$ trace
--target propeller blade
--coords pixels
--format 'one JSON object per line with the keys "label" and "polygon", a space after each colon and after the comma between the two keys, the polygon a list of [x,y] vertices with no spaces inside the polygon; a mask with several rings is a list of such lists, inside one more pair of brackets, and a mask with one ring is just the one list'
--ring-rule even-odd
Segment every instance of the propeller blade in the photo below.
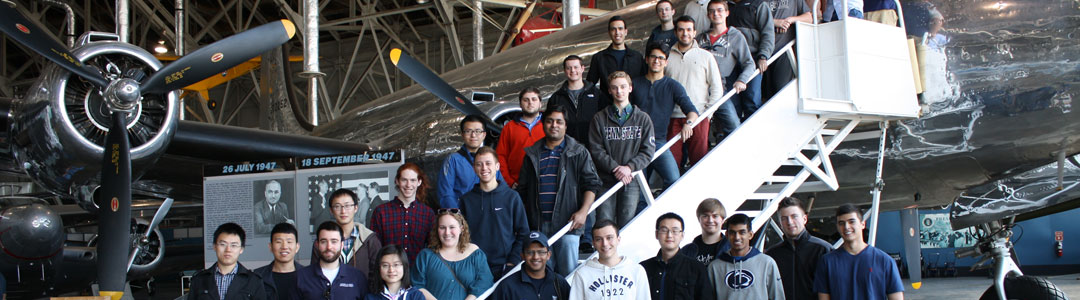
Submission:
{"label": "propeller blade", "polygon": [[[170,209],[174,201],[172,198],[166,198],[155,214],[148,227],[146,232],[142,235],[141,239],[145,240],[149,239],[151,234],[157,227],[164,218]],[[143,247],[135,247],[130,255],[128,262],[127,269],[129,271],[135,260],[142,248]]]}
{"label": "propeller blade", "polygon": [[921,267],[922,263],[921,256],[919,230],[920,232],[920,224],[917,208],[906,208],[901,211],[901,224],[903,232],[903,240],[905,257],[904,259],[907,263],[908,273],[913,289],[921,289]]}
{"label": "propeller blade", "polygon": [[393,48],[390,53],[390,58],[394,65],[407,75],[439,98],[464,114],[482,116],[485,120],[485,125],[491,133],[497,133],[501,131],[500,126],[496,125],[492,120],[469,100],[436,74],[414,58],[405,53],[400,48]]}
{"label": "propeller blade", "polygon": [[108,86],[108,81],[96,70],[85,65],[80,61],[64,46],[50,36],[43,30],[19,13],[14,7],[7,5],[0,5],[0,30],[12,38],[38,54],[58,64],[62,67],[80,76],[102,88]]}
{"label": "propeller blade", "polygon": [[234,66],[246,61],[286,42],[295,34],[295,25],[286,19],[262,25],[213,43],[180,58],[159,70],[142,82],[142,94],[154,93],[161,94],[193,84],[213,75],[223,72]]}
{"label": "propeller blade", "polygon": [[106,137],[100,187],[97,199],[100,208],[98,217],[99,225],[99,242],[97,246],[98,266],[97,272],[101,296],[112,295],[122,296],[126,282],[127,263],[131,245],[131,166],[128,136],[123,112],[114,110],[110,129]]}

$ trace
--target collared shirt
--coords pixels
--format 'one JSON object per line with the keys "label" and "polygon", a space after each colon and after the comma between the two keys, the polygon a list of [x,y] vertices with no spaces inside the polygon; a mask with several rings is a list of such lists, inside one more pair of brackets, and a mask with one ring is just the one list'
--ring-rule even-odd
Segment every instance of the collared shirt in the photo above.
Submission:
{"label": "collared shirt", "polygon": [[407,289],[403,288],[399,288],[398,292],[396,293],[391,292],[387,287],[384,287],[384,289],[381,295],[390,300],[396,300],[400,298],[406,294]]}
{"label": "collared shirt", "polygon": [[541,213],[541,221],[552,221],[558,187],[558,175],[560,158],[565,147],[566,141],[565,140],[553,149],[549,149],[546,145],[542,146],[543,151],[539,161],[539,184],[538,188]]}
{"label": "collared shirt", "polygon": [[434,224],[435,214],[433,210],[419,201],[414,201],[407,209],[400,199],[395,199],[376,208],[373,213],[371,230],[376,233],[380,241],[387,245],[394,244],[402,246],[412,262],[418,254],[425,246],[426,238]]}
{"label": "collared shirt", "polygon": [[613,104],[615,111],[615,116],[619,121],[620,126],[624,124],[627,119],[632,115],[633,111],[633,105],[629,104],[625,107],[621,109],[618,108],[618,106]]}
{"label": "collared shirt", "polygon": [[222,273],[215,263],[215,268],[214,277],[217,284],[220,299],[224,300],[229,286],[237,273],[239,268],[238,265],[234,265],[233,269],[227,274],[222,274]]}
{"label": "collared shirt", "polygon": [[343,242],[343,246],[341,250],[341,255],[339,255],[339,261],[344,264],[348,262],[352,255],[353,251],[351,251],[354,244],[360,239],[358,225],[354,224],[353,228],[351,232],[347,238]]}
{"label": "collared shirt", "polygon": [[532,122],[528,122],[523,118],[519,118],[520,123],[525,126],[525,127],[531,131],[534,126],[538,124],[539,124],[542,119],[543,115],[542,112],[538,113],[537,117],[532,120]]}

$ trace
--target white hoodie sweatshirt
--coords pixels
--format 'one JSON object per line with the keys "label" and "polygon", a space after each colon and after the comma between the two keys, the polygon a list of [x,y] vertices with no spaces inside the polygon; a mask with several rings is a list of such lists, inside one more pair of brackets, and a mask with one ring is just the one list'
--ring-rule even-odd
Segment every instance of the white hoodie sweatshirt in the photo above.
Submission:
{"label": "white hoodie sweatshirt", "polygon": [[625,256],[621,256],[621,262],[614,267],[609,267],[599,262],[597,258],[588,259],[584,266],[574,273],[571,283],[570,300],[597,300],[620,299],[647,299],[651,298],[649,283],[646,272],[642,266],[636,262],[630,260]]}

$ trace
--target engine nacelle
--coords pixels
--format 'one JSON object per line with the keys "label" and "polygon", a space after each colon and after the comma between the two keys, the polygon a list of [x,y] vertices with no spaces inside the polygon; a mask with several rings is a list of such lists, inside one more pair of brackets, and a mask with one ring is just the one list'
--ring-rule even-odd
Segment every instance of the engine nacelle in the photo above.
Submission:
{"label": "engine nacelle", "polygon": [[61,217],[45,205],[39,204],[30,204],[4,208],[0,214],[0,257],[0,261],[5,265],[15,265],[26,262],[42,261],[62,257],[62,249],[65,238]]}
{"label": "engine nacelle", "polygon": [[[41,77],[14,110],[10,136],[12,151],[17,162],[36,183],[60,196],[76,199],[85,207],[93,203],[88,201],[99,180],[100,169],[103,162],[103,146],[111,115],[99,88],[55,65],[50,65],[44,69]],[[134,110],[126,115],[131,146],[132,176],[136,179],[161,156],[175,131],[179,113],[177,91],[162,95],[144,95]],[[147,51],[132,45],[115,41],[91,41],[91,39],[110,36],[102,33],[86,33],[80,39],[80,45],[71,51],[84,64],[97,69],[109,79],[130,78],[140,81],[161,68],[162,64]]]}

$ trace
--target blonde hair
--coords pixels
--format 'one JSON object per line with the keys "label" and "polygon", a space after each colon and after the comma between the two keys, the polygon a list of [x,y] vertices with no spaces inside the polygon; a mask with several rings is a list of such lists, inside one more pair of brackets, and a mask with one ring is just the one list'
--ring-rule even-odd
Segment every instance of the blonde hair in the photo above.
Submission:
{"label": "blonde hair", "polygon": [[620,78],[624,78],[626,79],[628,83],[629,83],[633,82],[629,74],[623,71],[615,71],[608,76],[608,84],[609,84],[614,80]]}
{"label": "blonde hair", "polygon": [[705,198],[698,206],[696,210],[696,215],[699,217],[708,213],[718,211],[722,219],[727,219],[726,210],[722,203],[718,199],[714,198]]}

